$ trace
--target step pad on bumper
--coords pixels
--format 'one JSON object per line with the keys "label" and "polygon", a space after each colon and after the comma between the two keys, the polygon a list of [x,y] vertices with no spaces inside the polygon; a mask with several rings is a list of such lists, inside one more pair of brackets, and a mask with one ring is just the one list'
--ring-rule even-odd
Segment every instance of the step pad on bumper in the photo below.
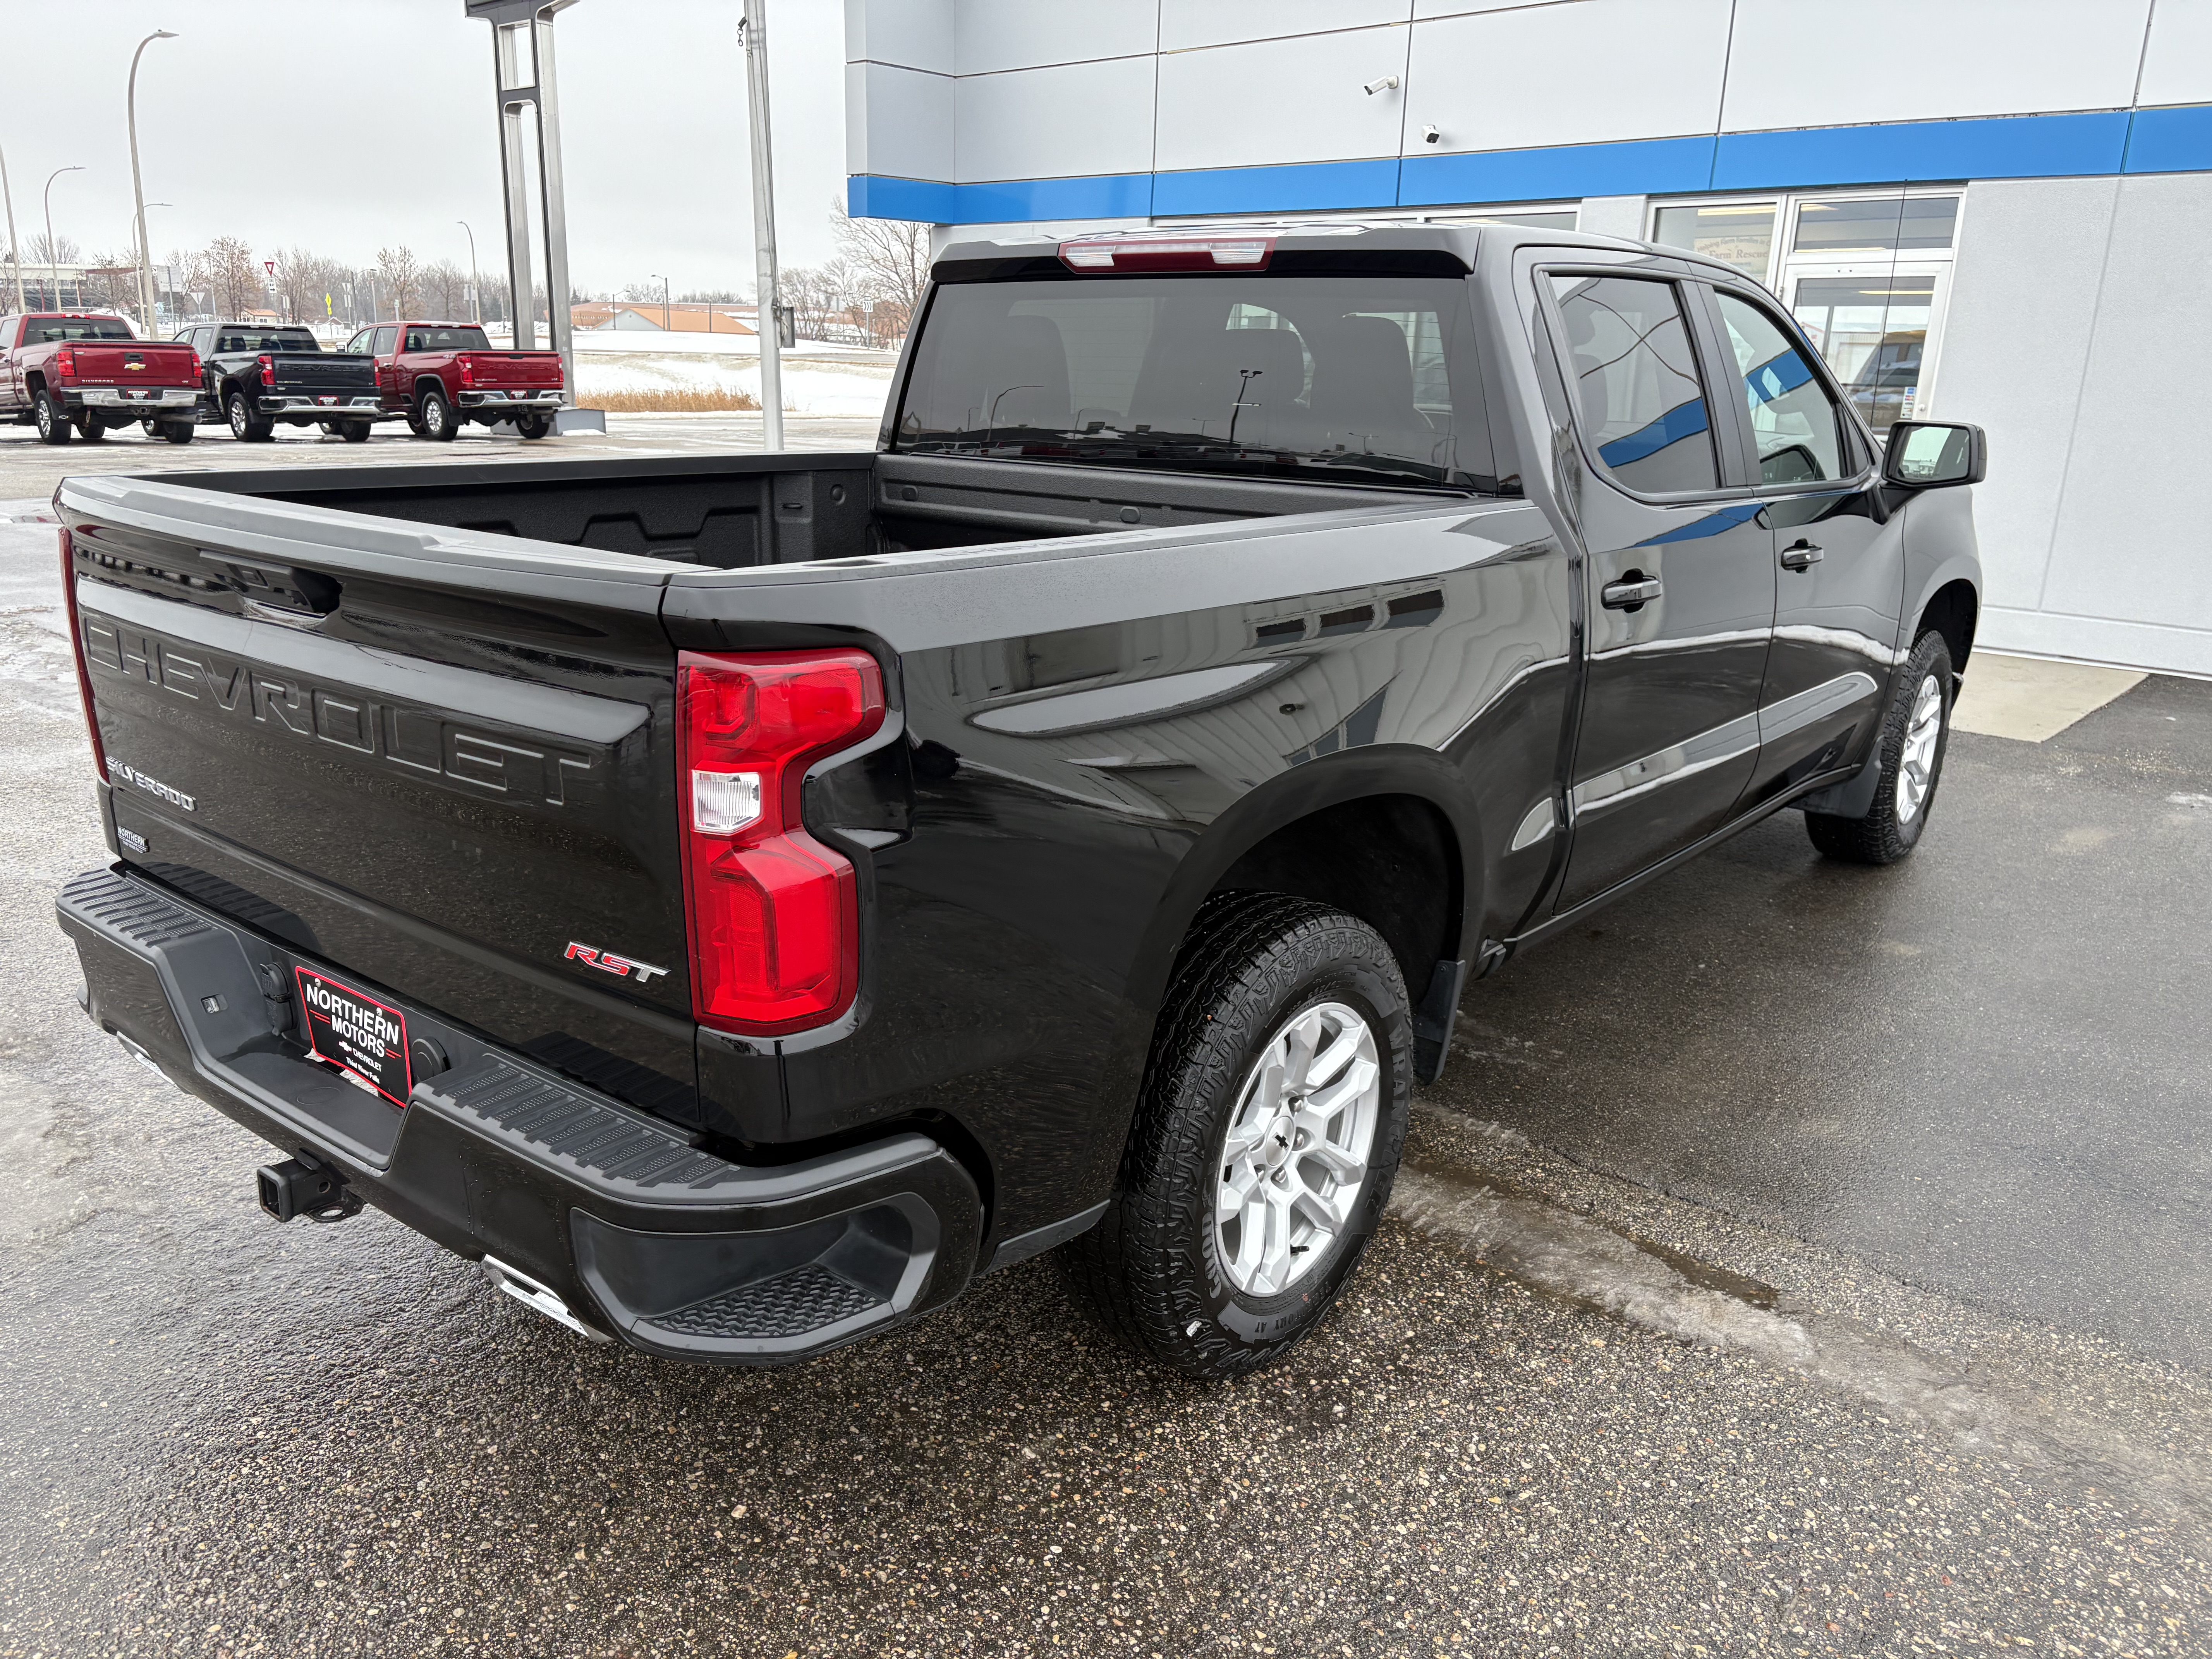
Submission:
{"label": "step pad on bumper", "polygon": [[674,1187],[705,1193],[724,1184],[744,1182],[744,1171],[696,1147],[682,1131],[659,1125],[614,1104],[492,1057],[462,1070],[416,1082],[410,1099],[454,1115],[487,1134],[514,1140],[598,1176],[600,1182],[637,1191]]}

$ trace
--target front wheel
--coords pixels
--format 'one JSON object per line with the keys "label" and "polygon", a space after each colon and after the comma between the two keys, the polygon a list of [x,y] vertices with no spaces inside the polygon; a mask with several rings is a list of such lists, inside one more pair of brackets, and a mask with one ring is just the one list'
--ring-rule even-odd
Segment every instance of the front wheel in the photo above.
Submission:
{"label": "front wheel", "polygon": [[541,412],[517,416],[513,422],[521,438],[526,441],[542,440],[552,433],[554,422],[551,415]]}
{"label": "front wheel", "polygon": [[160,434],[168,442],[173,445],[185,445],[193,441],[195,435],[195,425],[192,420],[186,418],[165,422],[159,428]]}
{"label": "front wheel", "polygon": [[418,428],[422,435],[434,441],[451,441],[459,434],[459,419],[452,404],[441,392],[434,389],[424,393],[420,403],[418,413]]}
{"label": "front wheel", "polygon": [[1840,861],[1879,866],[1897,862],[1911,854],[1923,834],[1935,799],[1947,745],[1953,695],[1953,666],[1943,635],[1932,630],[1920,636],[1899,674],[1877,739],[1881,771],[1873,804],[1865,816],[1856,819],[1810,811],[1804,814],[1808,836],[1823,856]]}
{"label": "front wheel", "polygon": [[102,416],[96,414],[87,414],[77,422],[77,432],[80,438],[86,442],[98,442],[105,441],[110,431]]}
{"label": "front wheel", "polygon": [[1117,1194],[1098,1227],[1065,1248],[1064,1262],[1075,1285],[1124,1344],[1187,1376],[1218,1379],[1248,1373],[1279,1356],[1316,1325],[1357,1264],[1383,1210],[1403,1146],[1413,1074],[1413,1024],[1401,972],[1385,942],[1363,921],[1317,902],[1277,894],[1240,893],[1208,901],[1162,1012]]}
{"label": "front wheel", "polygon": [[363,419],[335,423],[343,441],[350,444],[365,443],[370,436],[370,423]]}

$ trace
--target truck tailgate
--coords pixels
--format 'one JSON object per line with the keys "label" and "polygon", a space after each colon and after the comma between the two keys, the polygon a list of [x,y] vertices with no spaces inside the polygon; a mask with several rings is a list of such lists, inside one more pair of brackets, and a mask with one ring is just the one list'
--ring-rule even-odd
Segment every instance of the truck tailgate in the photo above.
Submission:
{"label": "truck tailgate", "polygon": [[375,388],[374,358],[362,355],[302,352],[274,356],[272,362],[276,391],[304,393],[313,392],[373,392]]}
{"label": "truck tailgate", "polygon": [[472,371],[470,384],[477,389],[544,388],[559,386],[562,382],[561,358],[553,352],[471,352],[467,355]]}
{"label": "truck tailgate", "polygon": [[173,386],[194,384],[198,378],[198,358],[191,346],[179,343],[135,342],[82,342],[73,345],[74,373],[70,384],[100,386]]}
{"label": "truck tailgate", "polygon": [[[422,1003],[661,1115],[688,1121],[696,1106],[671,718],[675,660],[657,616],[665,569],[648,562],[125,478],[78,479],[60,491],[77,626],[118,845],[139,869],[356,977]],[[577,945],[665,972],[615,976],[569,949]]]}

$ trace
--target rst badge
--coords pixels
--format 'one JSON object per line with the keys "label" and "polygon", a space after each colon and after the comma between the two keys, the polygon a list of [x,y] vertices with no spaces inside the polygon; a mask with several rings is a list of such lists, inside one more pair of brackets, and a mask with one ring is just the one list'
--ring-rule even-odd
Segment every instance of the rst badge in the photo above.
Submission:
{"label": "rst badge", "polygon": [[580,962],[616,976],[634,978],[640,985],[648,983],[653,977],[667,975],[668,969],[635,961],[577,942],[569,942],[565,953],[565,959]]}

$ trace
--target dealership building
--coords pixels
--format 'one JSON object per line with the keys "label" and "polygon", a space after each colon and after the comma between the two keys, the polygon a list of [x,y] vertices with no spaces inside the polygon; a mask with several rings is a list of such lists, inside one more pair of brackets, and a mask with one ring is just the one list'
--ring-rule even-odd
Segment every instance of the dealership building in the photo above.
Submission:
{"label": "dealership building", "polygon": [[848,205],[854,214],[933,222],[942,240],[1198,220],[1332,216],[1453,222],[1496,219],[1669,243],[1728,261],[1783,297],[1875,427],[1912,416],[1981,422],[1992,450],[1977,511],[1987,580],[1980,642],[2004,650],[2212,675],[2212,541],[2195,483],[2212,441],[2212,0],[1570,0],[1486,5],[1449,0],[847,0]]}

